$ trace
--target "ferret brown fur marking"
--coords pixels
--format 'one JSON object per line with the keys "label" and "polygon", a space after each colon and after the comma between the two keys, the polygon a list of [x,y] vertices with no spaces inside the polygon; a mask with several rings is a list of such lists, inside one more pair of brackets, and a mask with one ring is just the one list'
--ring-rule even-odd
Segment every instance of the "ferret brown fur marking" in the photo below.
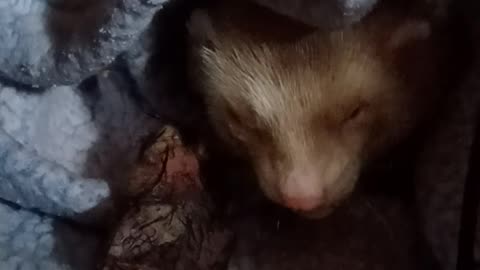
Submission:
{"label": "ferret brown fur marking", "polygon": [[192,80],[205,97],[211,123],[233,152],[251,159],[261,187],[268,198],[291,209],[304,213],[326,214],[352,191],[362,168],[366,162],[403,138],[427,115],[443,85],[442,76],[444,66],[438,54],[443,46],[436,43],[434,29],[428,20],[408,14],[408,10],[381,5],[361,22],[343,30],[327,32],[318,30],[290,20],[246,1],[221,1],[218,5],[209,9],[195,12],[189,24],[192,41],[191,62]]}

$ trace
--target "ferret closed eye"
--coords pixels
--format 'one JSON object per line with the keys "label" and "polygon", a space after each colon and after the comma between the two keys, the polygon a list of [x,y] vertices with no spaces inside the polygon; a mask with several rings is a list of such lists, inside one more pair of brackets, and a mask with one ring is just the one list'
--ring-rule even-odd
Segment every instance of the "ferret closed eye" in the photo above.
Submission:
{"label": "ferret closed eye", "polygon": [[368,113],[368,105],[366,104],[360,103],[360,104],[353,106],[348,109],[347,110],[345,116],[344,114],[343,123],[345,125],[353,122],[357,122],[365,118],[367,113]]}

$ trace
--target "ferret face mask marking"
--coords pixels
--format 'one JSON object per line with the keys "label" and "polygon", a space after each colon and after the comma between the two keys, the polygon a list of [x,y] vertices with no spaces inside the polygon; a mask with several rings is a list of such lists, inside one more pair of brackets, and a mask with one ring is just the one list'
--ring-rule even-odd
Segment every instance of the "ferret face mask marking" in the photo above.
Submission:
{"label": "ferret face mask marking", "polygon": [[[242,32],[237,32],[233,25],[218,31],[212,26],[223,21],[213,21],[204,13],[199,12],[192,17],[191,26],[197,31],[192,34],[198,42],[198,31],[203,32],[202,40],[194,50],[200,72],[196,74],[203,90],[213,126],[234,152],[250,159],[255,169],[260,186],[268,198],[295,211],[314,217],[324,216],[350,194],[354,187],[361,169],[367,159],[389,146],[407,133],[413,125],[422,103],[413,93],[424,90],[420,87],[412,87],[395,66],[393,55],[411,41],[420,41],[428,38],[428,25],[424,23],[408,24],[410,30],[399,27],[391,31],[385,43],[379,44],[378,37],[370,33],[371,28],[359,27],[336,32],[308,34],[292,42],[259,42]],[[428,71],[427,64],[420,67]]]}

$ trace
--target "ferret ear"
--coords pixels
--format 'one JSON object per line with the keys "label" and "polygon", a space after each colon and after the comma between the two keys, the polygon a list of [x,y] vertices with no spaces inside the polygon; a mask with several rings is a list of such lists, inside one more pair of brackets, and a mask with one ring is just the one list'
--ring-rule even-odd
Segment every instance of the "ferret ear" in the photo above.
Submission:
{"label": "ferret ear", "polygon": [[404,47],[414,43],[424,41],[430,38],[431,34],[431,23],[426,20],[414,20],[405,23],[398,27],[390,36],[387,43],[388,48],[394,50],[404,48]]}
{"label": "ferret ear", "polygon": [[187,30],[192,41],[199,44],[205,44],[212,40],[215,35],[215,31],[212,25],[211,19],[208,14],[206,10],[196,9],[191,13],[190,19],[187,23]]}

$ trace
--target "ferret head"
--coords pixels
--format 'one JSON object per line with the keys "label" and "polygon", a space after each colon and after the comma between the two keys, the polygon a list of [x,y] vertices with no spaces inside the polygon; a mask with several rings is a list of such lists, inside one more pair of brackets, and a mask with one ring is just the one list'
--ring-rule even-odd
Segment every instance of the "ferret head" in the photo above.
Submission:
{"label": "ferret head", "polygon": [[[378,29],[360,26],[341,31],[324,33],[315,31],[289,41],[261,41],[231,26],[221,29],[213,26],[224,23],[210,19],[206,13],[195,13],[192,28],[203,27],[206,38],[194,51],[200,72],[195,73],[194,80],[198,80],[205,97],[212,125],[228,145],[229,150],[249,159],[253,165],[260,185],[266,196],[275,202],[298,212],[313,216],[324,216],[351,193],[366,161],[406,135],[423,112],[427,86],[401,70],[402,58],[415,55],[411,45],[429,38],[429,26],[423,22],[415,22],[386,30],[378,35]],[[427,53],[408,68],[421,72],[422,76],[431,76]]]}

